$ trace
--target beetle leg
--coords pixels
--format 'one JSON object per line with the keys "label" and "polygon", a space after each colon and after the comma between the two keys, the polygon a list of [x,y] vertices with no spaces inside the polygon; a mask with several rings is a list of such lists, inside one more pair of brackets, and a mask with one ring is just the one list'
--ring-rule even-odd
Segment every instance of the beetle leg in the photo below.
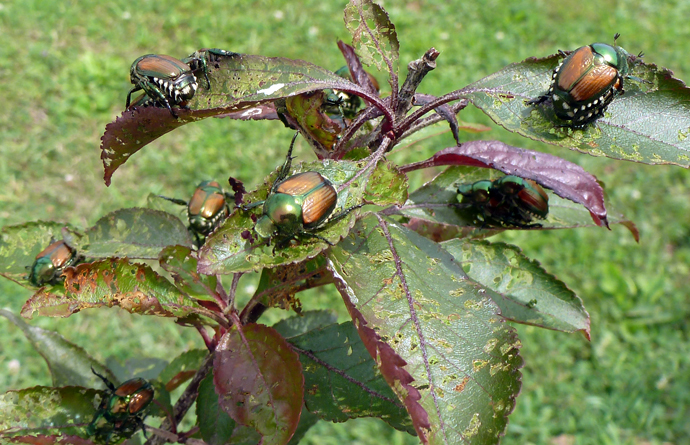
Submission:
{"label": "beetle leg", "polygon": [[291,162],[294,158],[291,156],[293,149],[295,141],[299,133],[297,132],[293,137],[286,158],[285,162],[282,167],[275,181],[272,186],[271,193],[274,193],[280,182],[287,177],[290,171],[291,167]]}
{"label": "beetle leg", "polygon": [[140,86],[147,94],[152,100],[166,107],[174,118],[178,117],[176,113],[172,109],[167,99],[156,84],[148,81],[141,82]]}
{"label": "beetle leg", "polygon": [[143,89],[141,86],[137,85],[128,93],[126,101],[126,109],[129,108],[131,101],[131,94],[135,92]]}

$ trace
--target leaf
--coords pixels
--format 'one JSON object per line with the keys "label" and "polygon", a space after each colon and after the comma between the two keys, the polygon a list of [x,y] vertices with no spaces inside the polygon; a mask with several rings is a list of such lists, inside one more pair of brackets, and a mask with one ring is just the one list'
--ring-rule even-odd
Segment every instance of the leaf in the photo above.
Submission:
{"label": "leaf", "polygon": [[265,112],[265,105],[275,100],[311,91],[332,88],[365,97],[370,102],[384,109],[383,102],[376,96],[355,84],[346,80],[330,71],[305,61],[243,54],[220,56],[212,54],[207,73],[211,84],[211,90],[206,89],[204,82],[199,82],[199,88],[194,97],[188,104],[188,109],[176,108],[177,119],[173,117],[167,109],[156,107],[140,107],[124,111],[115,121],[108,124],[101,139],[101,158],[103,162],[105,183],[109,186],[114,172],[135,153],[150,142],[183,125],[212,116],[238,118]]}
{"label": "leaf", "polygon": [[[477,218],[480,212],[473,207],[459,204],[457,189],[459,185],[472,183],[482,179],[497,179],[499,175],[492,175],[488,170],[472,167],[459,167],[451,166],[411,194],[405,205],[390,212],[400,213],[410,218],[406,226],[419,233],[436,241],[441,241],[457,237],[466,237],[489,236],[497,231],[503,231],[505,227],[493,228]],[[594,226],[590,212],[580,205],[556,195],[546,189],[549,200],[549,213],[546,219],[533,221],[541,225],[541,229],[560,229]],[[607,212],[607,221],[611,224],[622,224],[630,230],[636,240],[639,240],[639,233],[633,223],[616,213]],[[525,227],[510,227],[511,230],[523,230]]]}
{"label": "leaf", "polygon": [[[259,240],[253,229],[256,219],[261,216],[263,205],[250,211],[236,210],[225,222],[221,228],[208,237],[204,245],[199,252],[198,272],[205,274],[225,274],[261,270],[262,268],[300,262],[316,256],[329,246],[317,239],[306,238],[280,249],[276,249]],[[306,171],[316,171],[331,181],[336,188],[352,179],[363,165],[347,161],[325,161],[323,162],[301,163],[292,169],[291,175]],[[361,203],[366,181],[359,180],[354,182],[344,189],[339,191],[335,214],[339,211]],[[355,210],[351,214],[317,233],[335,244],[347,234],[359,211]],[[245,205],[264,200],[277,176],[277,171],[267,177],[266,182],[255,191],[245,195]]]}
{"label": "leaf", "polygon": [[533,99],[546,93],[550,87],[553,70],[561,60],[559,54],[540,59],[530,58],[522,62],[513,64],[461,90],[466,98],[504,128],[530,138],[597,156],[602,156],[650,164],[674,164],[686,167],[690,166],[690,91],[682,81],[673,77],[673,72],[655,65],[642,63],[640,59],[634,61],[631,74],[651,82],[651,86],[630,80],[624,81],[625,93],[615,98],[606,111],[604,116],[584,130],[574,130],[562,126],[567,123],[555,117],[552,106],[549,102],[537,106],[525,104],[527,100]]}
{"label": "leaf", "polygon": [[520,369],[523,360],[518,353],[519,341],[513,328],[504,323],[498,315],[499,310],[491,298],[493,293],[470,280],[452,257],[437,244],[377,215],[370,215],[357,223],[350,236],[329,252],[336,283],[364,343],[386,380],[406,406],[421,442],[434,444],[467,443],[488,444],[498,442],[506,427],[508,414],[513,410],[520,387]]}
{"label": "leaf", "polygon": [[336,323],[337,319],[337,315],[333,312],[328,310],[315,310],[311,311],[307,311],[300,315],[284,319],[278,322],[271,327],[288,340],[292,338],[303,334],[310,331]]}
{"label": "leaf", "polygon": [[92,357],[82,348],[69,341],[56,332],[29,325],[7,310],[0,309],[0,315],[6,318],[21,329],[34,348],[45,360],[50,370],[54,386],[81,386],[93,388],[107,389],[100,378],[92,372],[92,368],[109,378],[113,377],[105,367]]}
{"label": "leaf", "polygon": [[220,397],[220,405],[237,423],[254,428],[263,436],[262,444],[286,444],[293,435],[298,424],[303,402],[304,381],[298,356],[291,349],[285,340],[272,328],[257,324],[249,324],[238,329],[236,325],[222,337],[216,350],[214,361],[214,380],[216,391]]}
{"label": "leaf", "polygon": [[83,309],[98,307],[107,307],[118,306],[132,313],[170,317],[185,317],[197,314],[213,318],[213,313],[201,307],[194,301],[184,295],[167,280],[153,271],[148,265],[131,263],[126,259],[113,258],[79,265],[75,268],[67,269],[65,273],[64,293],[56,293],[43,288],[26,302],[21,312],[22,316],[31,319],[35,311],[42,316],[66,317]]}
{"label": "leaf", "polygon": [[362,63],[375,66],[379,71],[384,70],[388,71],[393,91],[397,92],[399,44],[395,27],[384,9],[370,0],[351,0],[344,10],[344,18],[346,26],[353,38],[353,44]]}
{"label": "leaf", "polygon": [[160,252],[164,247],[177,244],[192,247],[192,241],[188,230],[179,218],[166,212],[144,208],[117,209],[98,220],[94,226],[88,229],[83,237],[75,239],[74,245],[82,255],[91,258],[127,257],[137,259],[157,259]]}
{"label": "leaf", "polygon": [[216,302],[214,295],[217,284],[216,276],[202,275],[197,272],[197,259],[192,255],[192,250],[188,247],[177,245],[167,247],[160,252],[159,257],[160,266],[171,274],[175,282],[176,287],[182,291],[187,295],[195,298],[201,300]]}
{"label": "leaf", "polygon": [[583,305],[582,300],[561,281],[545,271],[537,261],[527,258],[517,247],[502,243],[491,243],[484,241],[470,241],[452,240],[441,245],[462,265],[464,270],[471,278],[496,292],[501,297],[494,301],[501,309],[501,316],[520,323],[568,332],[582,331],[586,338],[590,340],[590,317]]}
{"label": "leaf", "polygon": [[0,440],[5,440],[16,436],[46,434],[63,437],[74,435],[87,438],[86,427],[93,417],[104,393],[98,390],[79,387],[67,387],[57,388],[36,386],[32,388],[6,392],[0,396]]}
{"label": "leaf", "polygon": [[267,308],[276,307],[287,310],[292,308],[296,312],[301,313],[301,302],[295,297],[298,292],[330,283],[331,279],[330,273],[327,268],[325,258],[320,255],[312,259],[298,263],[263,269],[257,288],[249,303],[242,310],[241,319],[252,322],[258,320],[261,315]]}
{"label": "leaf", "polygon": [[193,349],[184,352],[172,360],[162,371],[158,377],[165,385],[167,391],[171,392],[195,375],[197,371],[200,367],[203,361],[210,352],[204,349]]}
{"label": "leaf", "polygon": [[382,377],[352,323],[348,322],[318,328],[287,340],[298,349],[305,379],[305,404],[309,411],[316,414],[323,419],[333,422],[343,422],[349,419],[364,417],[377,417],[399,430],[414,434],[414,430],[404,406]]}
{"label": "leaf", "polygon": [[378,88],[373,84],[371,79],[363,67],[360,60],[355,51],[355,48],[345,43],[340,39],[337,44],[345,59],[354,83],[363,87],[372,94],[379,94]]}
{"label": "leaf", "polygon": [[429,159],[402,167],[401,171],[406,173],[417,169],[443,165],[462,165],[496,169],[508,175],[514,175],[533,180],[545,187],[550,189],[560,196],[585,206],[590,212],[595,224],[608,226],[603,190],[594,176],[575,164],[553,155],[510,146],[499,141],[470,141],[459,146],[451,147],[439,151]]}
{"label": "leaf", "polygon": [[288,445],[298,445],[306,434],[309,429],[313,426],[320,420],[318,416],[311,413],[303,406],[302,412],[300,417],[300,421],[295,432],[293,436],[288,443]]}
{"label": "leaf", "polygon": [[407,176],[399,171],[397,167],[389,161],[380,162],[370,176],[364,198],[367,203],[383,206],[392,205],[402,205],[407,199],[408,188],[409,186]]}
{"label": "leaf", "polygon": [[37,255],[42,251],[52,242],[63,238],[62,229],[68,227],[65,223],[36,221],[17,225],[3,227],[0,233],[0,275],[5,277],[27,288],[36,289],[28,281],[28,275]]}
{"label": "leaf", "polygon": [[235,421],[221,408],[219,401],[219,397],[215,390],[213,372],[211,372],[199,383],[198,396],[196,402],[196,410],[197,422],[202,439],[209,445],[223,445],[227,443],[232,435],[236,425]]}

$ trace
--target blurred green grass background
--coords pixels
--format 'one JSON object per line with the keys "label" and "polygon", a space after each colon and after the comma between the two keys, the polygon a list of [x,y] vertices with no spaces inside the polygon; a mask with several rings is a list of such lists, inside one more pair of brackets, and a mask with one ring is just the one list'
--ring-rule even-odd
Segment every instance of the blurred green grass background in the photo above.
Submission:
{"label": "blurred green grass background", "polygon": [[[129,66],[136,57],[153,52],[183,57],[202,47],[218,47],[238,52],[304,59],[334,70],[345,64],[336,47],[337,40],[351,41],[341,19],[345,2],[301,1],[108,1],[9,0],[0,2],[0,88],[5,106],[0,114],[0,227],[39,219],[61,221],[86,228],[108,212],[122,207],[145,206],[149,193],[186,198],[202,179],[215,178],[223,183],[232,175],[251,188],[282,161],[292,133],[277,122],[238,122],[211,118],[168,134],[136,154],[114,174],[112,187],[104,187],[99,147],[103,128],[122,111],[129,85]],[[690,173],[672,165],[654,167],[587,156],[522,139],[495,126],[482,113],[470,108],[459,115],[462,120],[492,125],[493,130],[478,137],[550,152],[582,165],[606,184],[610,205],[638,224],[642,238],[638,245],[623,227],[504,234],[497,238],[517,245],[570,286],[583,300],[592,317],[592,342],[578,336],[518,325],[525,362],[522,390],[503,444],[690,444],[690,344],[689,339]],[[619,43],[632,53],[645,52],[645,61],[672,69],[680,79],[690,79],[690,2],[684,1],[458,1],[454,0],[398,1],[383,2],[398,32],[402,78],[407,64],[433,46],[441,52],[436,70],[426,77],[419,92],[439,95],[464,86],[513,62],[599,41],[611,43],[614,32],[622,33]],[[100,359],[151,356],[169,359],[185,349],[203,347],[197,333],[171,323],[112,309],[86,311],[65,319],[34,319],[30,323],[58,331]],[[47,366],[16,327],[0,319],[0,391],[52,383]],[[390,430],[379,420],[364,419],[337,425],[320,422],[304,439],[308,444],[414,444],[417,439]],[[447,134],[393,155],[395,162],[417,161],[453,143]],[[334,308],[347,320],[335,291],[320,289],[301,297],[305,309]],[[30,292],[7,280],[0,280],[0,305],[18,313]],[[305,141],[297,143],[298,160],[314,159]],[[256,277],[248,277],[239,288],[245,297],[251,294]],[[413,174],[412,183],[420,186],[433,172]]]}

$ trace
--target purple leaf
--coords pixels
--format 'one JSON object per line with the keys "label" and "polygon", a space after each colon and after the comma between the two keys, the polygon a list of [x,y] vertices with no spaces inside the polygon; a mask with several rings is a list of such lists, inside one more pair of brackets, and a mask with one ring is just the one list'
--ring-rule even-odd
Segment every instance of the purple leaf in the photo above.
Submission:
{"label": "purple leaf", "polygon": [[608,226],[603,190],[595,177],[577,165],[553,155],[514,147],[498,141],[471,141],[458,146],[450,147],[440,151],[427,160],[407,165],[400,169],[404,172],[436,166],[451,165],[461,165],[496,169],[510,175],[514,175],[533,180],[562,197],[583,205],[588,209],[595,223],[600,226]]}
{"label": "purple leaf", "polygon": [[255,428],[263,437],[262,444],[286,444],[295,432],[299,421],[303,402],[304,379],[299,358],[286,341],[275,329],[259,324],[249,324],[238,329],[236,326],[225,334],[219,343],[214,361],[214,381],[221,406],[237,423]]}

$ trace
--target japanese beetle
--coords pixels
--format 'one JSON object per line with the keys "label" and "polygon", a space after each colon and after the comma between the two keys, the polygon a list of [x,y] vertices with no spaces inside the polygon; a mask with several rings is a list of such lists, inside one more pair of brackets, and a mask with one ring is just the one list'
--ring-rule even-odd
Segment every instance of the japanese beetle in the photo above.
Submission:
{"label": "japanese beetle", "polygon": [[140,378],[131,379],[116,387],[105,377],[97,373],[92,367],[92,372],[102,380],[110,392],[103,398],[99,407],[87,429],[88,434],[96,437],[97,441],[108,443],[114,434],[119,438],[130,438],[139,427],[146,433],[144,422],[145,415],[144,411],[154,399],[155,391],[151,384],[144,379]]}
{"label": "japanese beetle", "polygon": [[[143,90],[151,101],[167,108],[173,117],[177,117],[171,106],[184,104],[193,98],[198,86],[194,71],[202,70],[210,90],[210,83],[207,73],[207,65],[205,57],[199,51],[182,60],[166,55],[148,54],[140,57],[134,61],[130,69],[130,79],[134,87],[127,95],[126,110],[130,107],[132,93]],[[146,102],[139,98],[135,101],[142,105]]]}
{"label": "japanese beetle", "polygon": [[620,35],[616,33],[613,46],[603,43],[596,43],[578,48],[567,56],[553,71],[552,82],[548,93],[526,103],[531,105],[542,103],[551,98],[555,115],[560,119],[570,122],[570,126],[577,128],[583,128],[603,116],[606,109],[616,96],[624,93],[624,79],[630,79],[639,82],[647,81],[630,75],[631,67],[630,65],[635,58],[621,47],[614,44]]}
{"label": "japanese beetle", "polygon": [[62,273],[67,267],[75,265],[79,259],[76,250],[66,244],[63,240],[53,242],[37,255],[35,260],[30,269],[28,279],[31,284],[38,287],[48,284],[56,284],[61,281],[60,277]]}
{"label": "japanese beetle", "polygon": [[[329,114],[336,114],[338,111],[344,118],[353,119],[362,106],[362,101],[359,96],[351,94],[338,90],[329,90],[324,90],[326,94],[326,99],[323,106],[324,110]],[[353,81],[348,66],[344,66],[334,72],[335,74],[350,81]],[[366,73],[371,83],[378,92],[379,90],[379,84],[375,77],[368,72]]]}
{"label": "japanese beetle", "polygon": [[343,218],[361,205],[354,206],[339,212],[333,215],[337,202],[337,192],[332,183],[320,173],[313,171],[302,172],[288,177],[291,168],[292,152],[297,133],[293,138],[285,161],[265,200],[250,204],[242,209],[248,210],[263,204],[263,214],[257,221],[254,228],[259,237],[267,239],[270,245],[271,239],[277,238],[276,248],[286,245],[292,240],[298,237],[307,237],[316,238],[328,244],[333,245],[330,241],[314,232],[324,229],[329,225]]}
{"label": "japanese beetle", "polygon": [[160,197],[179,205],[187,206],[187,212],[189,223],[189,230],[196,236],[198,247],[203,243],[203,239],[215,230],[229,215],[228,201],[234,197],[223,190],[217,181],[202,181],[198,186],[195,191],[189,202],[180,199],[161,196]]}
{"label": "japanese beetle", "polygon": [[531,221],[532,216],[543,220],[548,214],[548,196],[542,187],[534,181],[516,176],[512,175],[507,175],[494,181],[492,185],[492,190],[498,190],[504,201],[508,201],[516,211],[524,215],[524,219]]}
{"label": "japanese beetle", "polygon": [[[337,111],[339,106],[339,98],[330,90],[318,90],[286,98],[285,103],[287,111],[297,122],[307,135],[319,143],[325,150],[330,152],[341,137],[351,120],[344,117],[344,113]],[[334,106],[336,111],[332,112]]]}
{"label": "japanese beetle", "polygon": [[543,188],[533,181],[512,175],[508,175],[494,181],[486,180],[481,180],[471,184],[463,184],[458,187],[458,194],[462,196],[461,203],[471,206],[482,213],[484,223],[501,226],[532,227],[540,226],[536,224],[531,224],[534,218],[543,219],[548,215],[548,197]]}

